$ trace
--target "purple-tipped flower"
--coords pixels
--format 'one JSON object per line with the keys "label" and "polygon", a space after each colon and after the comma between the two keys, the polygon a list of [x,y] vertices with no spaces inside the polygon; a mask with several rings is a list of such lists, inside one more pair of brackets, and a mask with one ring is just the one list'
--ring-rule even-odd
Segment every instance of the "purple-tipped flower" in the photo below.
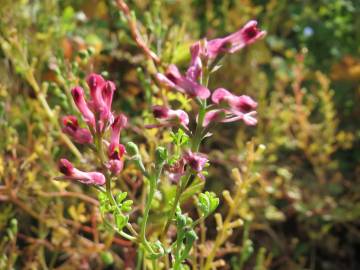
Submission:
{"label": "purple-tipped flower", "polygon": [[115,175],[119,174],[122,171],[123,167],[123,162],[122,158],[125,152],[125,146],[119,143],[121,130],[127,125],[127,117],[123,114],[119,114],[121,115],[116,116],[112,125],[111,126],[111,134],[110,143],[108,147],[108,153],[109,161],[107,165],[107,166],[111,172]]}
{"label": "purple-tipped flower", "polygon": [[80,87],[74,87],[71,92],[75,103],[77,107],[81,113],[84,119],[87,123],[89,125],[94,128],[95,128],[95,117],[93,113],[89,108],[88,104],[86,103],[83,89]]}
{"label": "purple-tipped flower", "polygon": [[158,119],[160,123],[164,125],[165,126],[172,126],[181,125],[186,128],[188,128],[187,127],[189,123],[189,118],[186,112],[182,110],[173,110],[168,108],[164,106],[153,106],[153,109],[152,107],[154,117]]}
{"label": "purple-tipped flower", "polygon": [[203,41],[203,42],[199,41],[194,44],[190,47],[191,59],[190,65],[186,73],[186,76],[194,81],[198,80],[198,79],[202,73],[202,58],[204,58],[204,54],[206,49],[204,47],[204,43],[206,44],[206,40]]}
{"label": "purple-tipped flower", "polygon": [[113,144],[118,144],[120,140],[120,134],[122,129],[126,127],[127,123],[127,117],[123,114],[118,114],[120,115],[116,116],[111,126],[111,132],[110,145]]}
{"label": "purple-tipped flower", "polygon": [[98,127],[100,132],[103,131],[107,123],[112,123],[113,119],[113,116],[111,112],[111,105],[114,91],[115,91],[115,84],[109,81],[105,81],[103,76],[93,73],[87,77],[87,83],[90,89],[91,101],[91,106],[93,110],[99,118],[98,121]]}
{"label": "purple-tipped flower", "polygon": [[186,74],[188,78],[190,78],[193,80],[197,80],[201,74],[202,70],[202,65],[206,65],[209,60],[213,60],[219,55],[226,53],[234,53],[240,50],[246,46],[251,44],[260,39],[266,35],[266,31],[260,31],[257,27],[257,22],[253,20],[248,22],[245,26],[236,32],[230,35],[223,38],[219,38],[208,41],[204,39],[193,44],[190,49],[191,57],[191,62]]}
{"label": "purple-tipped flower", "polygon": [[103,88],[102,95],[105,103],[108,109],[111,110],[112,102],[114,93],[116,89],[116,88],[115,84],[111,81],[107,81],[104,86]]}
{"label": "purple-tipped flower", "polygon": [[[212,102],[220,106],[220,110],[212,111],[208,112],[205,119],[208,124],[212,120],[216,120],[222,122],[231,122],[239,120],[243,120],[247,125],[254,125],[258,122],[255,117],[257,104],[251,97],[244,95],[238,96],[234,95],[227,90],[223,88],[217,88],[213,93],[211,98]],[[222,119],[215,119],[215,117],[219,115],[220,111],[227,115]]]}
{"label": "purple-tipped flower", "polygon": [[159,82],[169,87],[177,90],[188,95],[189,97],[194,98],[207,99],[210,95],[210,90],[196,82],[191,76],[183,76],[175,65],[170,65],[167,70],[165,75],[157,72],[156,77]]}
{"label": "purple-tipped flower", "polygon": [[205,166],[208,161],[207,156],[201,153],[195,153],[190,151],[186,151],[183,156],[184,159],[187,165],[188,165],[195,171],[199,173],[203,170]]}
{"label": "purple-tipped flower", "polygon": [[102,76],[94,73],[93,73],[88,76],[86,80],[90,90],[90,94],[93,108],[96,112],[106,107],[105,100],[104,102],[102,91],[103,93],[103,88],[106,82]]}
{"label": "purple-tipped flower", "polygon": [[60,159],[59,164],[59,168],[60,172],[64,174],[66,176],[62,179],[68,179],[81,182],[82,183],[89,185],[104,185],[106,181],[105,177],[102,173],[96,172],[84,172],[77,169],[66,159]]}
{"label": "purple-tipped flower", "polygon": [[266,35],[266,31],[260,31],[257,27],[257,21],[251,20],[242,28],[236,32],[230,35],[223,38],[218,38],[207,42],[207,53],[209,58],[212,59],[216,58],[220,53],[234,53],[240,50],[246,46],[251,44],[258,40]]}
{"label": "purple-tipped flower", "polygon": [[86,144],[91,143],[93,139],[92,135],[88,129],[84,128],[80,128],[76,117],[72,115],[67,115],[69,116],[64,116],[62,119],[63,126],[62,131],[66,134],[70,136],[74,141],[80,144]]}

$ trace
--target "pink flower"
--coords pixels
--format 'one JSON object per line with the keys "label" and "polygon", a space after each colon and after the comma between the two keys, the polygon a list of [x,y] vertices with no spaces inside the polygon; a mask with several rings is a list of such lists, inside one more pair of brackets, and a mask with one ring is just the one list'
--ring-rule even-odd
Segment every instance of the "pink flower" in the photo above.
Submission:
{"label": "pink flower", "polygon": [[202,42],[198,41],[190,47],[191,59],[190,65],[186,73],[186,76],[191,79],[195,81],[199,78],[202,73],[202,59],[204,55],[206,48],[204,48],[204,42],[206,45],[206,39]]}
{"label": "pink flower", "polygon": [[104,185],[106,181],[105,177],[102,173],[96,172],[84,172],[79,170],[75,168],[74,167],[71,162],[70,162],[66,159],[60,159],[59,164],[59,170],[66,176],[61,179],[68,179],[81,182],[82,183],[89,185]]}
{"label": "pink flower", "polygon": [[201,153],[194,153],[190,151],[186,151],[183,156],[184,159],[187,165],[188,165],[194,170],[199,173],[204,169],[205,165],[208,161],[207,156]]}
{"label": "pink flower", "polygon": [[103,77],[100,75],[94,73],[89,75],[87,79],[87,83],[90,89],[91,100],[90,103],[93,110],[99,118],[98,122],[99,126],[98,127],[101,133],[105,127],[107,123],[111,123],[113,120],[113,116],[111,112],[111,109],[113,94],[116,88],[114,83],[109,81],[105,81]]}
{"label": "pink flower", "polygon": [[220,110],[213,112],[208,112],[205,118],[204,124],[209,122],[210,120],[214,120],[215,115],[221,111],[227,115],[224,119],[218,119],[218,121],[223,122],[231,122],[239,120],[243,120],[247,125],[254,125],[258,122],[255,117],[257,104],[251,97],[244,95],[238,96],[234,95],[227,90],[223,88],[217,88],[213,93],[211,98],[214,103],[220,106]]}
{"label": "pink flower", "polygon": [[183,76],[175,65],[170,65],[167,70],[165,75],[157,72],[156,77],[159,82],[169,87],[177,90],[181,92],[186,94],[192,98],[196,98],[197,97],[201,99],[207,99],[210,95],[210,90],[205,87],[201,85],[194,80],[193,76]]}
{"label": "pink flower", "polygon": [[75,142],[82,144],[86,144],[91,143],[93,139],[92,135],[89,130],[84,128],[80,128],[76,117],[72,115],[70,115],[62,118],[63,127],[62,130],[65,134],[69,135]]}
{"label": "pink flower", "polygon": [[122,170],[124,165],[124,161],[122,160],[109,160],[108,164],[107,165],[108,169],[110,170],[113,175],[119,175]]}
{"label": "pink flower", "polygon": [[191,62],[189,67],[187,71],[187,76],[193,80],[197,80],[201,74],[202,70],[202,65],[209,60],[213,60],[219,55],[225,53],[234,53],[240,50],[246,46],[251,44],[260,39],[266,35],[266,31],[260,31],[257,27],[257,22],[253,20],[248,22],[245,26],[236,32],[230,35],[223,38],[219,38],[208,41],[206,39],[197,42],[192,45],[190,49],[191,55]]}
{"label": "pink flower", "polygon": [[77,107],[81,113],[85,121],[89,125],[93,128],[95,128],[95,117],[93,113],[89,108],[87,103],[86,103],[83,89],[80,87],[76,87],[72,89],[72,95],[75,103]]}
{"label": "pink flower", "polygon": [[111,134],[110,143],[108,149],[108,153],[109,161],[107,165],[107,166],[111,172],[115,175],[119,174],[122,170],[123,168],[123,162],[122,158],[125,152],[125,146],[119,143],[121,130],[127,125],[127,117],[123,114],[119,114],[121,115],[116,116],[112,125],[111,126]]}
{"label": "pink flower", "polygon": [[169,180],[173,183],[178,183],[178,182],[183,175],[185,175],[185,162],[183,158],[180,158],[176,163],[171,166],[170,166],[167,168]]}
{"label": "pink flower", "polygon": [[186,128],[188,128],[187,127],[189,123],[189,118],[186,112],[182,110],[173,110],[168,108],[164,106],[153,106],[153,109],[152,107],[154,117],[158,119],[165,126],[175,126],[180,124],[181,125]]}
{"label": "pink flower", "polygon": [[103,98],[103,96],[102,92],[106,82],[102,76],[94,73],[93,73],[88,76],[86,80],[90,90],[90,94],[93,108],[96,111],[100,111],[106,107],[106,104]]}
{"label": "pink flower", "polygon": [[125,146],[119,143],[112,143],[114,144],[110,144],[108,150],[108,155],[109,159],[116,160],[120,160],[123,156],[125,152]]}
{"label": "pink flower", "polygon": [[260,31],[257,27],[257,21],[253,20],[248,22],[245,26],[236,32],[230,35],[223,38],[219,38],[212,40],[208,41],[207,46],[207,53],[210,59],[216,58],[218,54],[223,53],[234,53],[248,45],[253,43],[266,35],[266,31]]}
{"label": "pink flower", "polygon": [[112,103],[113,97],[114,91],[115,93],[116,88],[115,84],[111,81],[107,81],[105,84],[104,88],[103,89],[103,93],[102,91],[103,98],[108,109],[111,110]]}
{"label": "pink flower", "polygon": [[120,139],[120,135],[121,131],[124,127],[126,127],[128,119],[127,118],[124,114],[118,114],[120,115],[116,116],[111,126],[111,132],[110,145],[119,143]]}
{"label": "pink flower", "polygon": [[226,114],[227,113],[223,110],[214,110],[207,112],[205,115],[203,123],[203,127],[209,126],[208,125],[212,122],[220,122],[225,118]]}
{"label": "pink flower", "polygon": [[119,143],[113,143],[109,145],[108,152],[109,161],[107,165],[108,169],[115,175],[117,175],[122,171],[124,163],[122,159],[123,156],[125,152],[125,146]]}
{"label": "pink flower", "polygon": [[105,81],[103,77],[100,75],[94,73],[89,75],[87,79],[87,83],[90,89],[90,94],[91,98],[88,104],[85,99],[84,90],[80,87],[76,87],[72,89],[72,94],[75,102],[85,121],[95,130],[99,132],[103,132],[106,127],[114,121],[114,117],[111,111],[112,102],[114,93],[116,89],[115,84],[110,81]]}

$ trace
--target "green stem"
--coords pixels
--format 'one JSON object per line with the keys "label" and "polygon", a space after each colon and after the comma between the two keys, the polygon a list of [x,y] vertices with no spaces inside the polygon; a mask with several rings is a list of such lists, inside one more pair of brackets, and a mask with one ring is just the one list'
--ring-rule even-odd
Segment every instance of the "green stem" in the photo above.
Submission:
{"label": "green stem", "polygon": [[152,177],[150,177],[154,179],[149,179],[150,184],[149,187],[149,192],[148,197],[146,203],[143,219],[141,226],[140,235],[140,239],[141,241],[147,249],[152,250],[146,238],[146,227],[148,219],[152,201],[155,193],[156,187],[156,179],[155,179]]}
{"label": "green stem", "polygon": [[[101,192],[105,192],[111,204],[116,207],[116,210],[120,212],[120,210],[112,193],[111,186],[111,178],[105,165],[106,159],[103,148],[102,135],[97,133],[96,138],[96,146],[101,165],[103,168],[106,176],[105,191]],[[131,241],[136,242],[137,238],[126,233],[122,231],[117,230],[120,235],[125,238]],[[135,232],[132,227],[128,222],[127,227],[136,237],[136,232]]]}
{"label": "green stem", "polygon": [[162,165],[155,168],[155,172],[149,177],[149,194],[147,199],[146,202],[143,219],[141,226],[140,235],[140,240],[148,252],[153,253],[155,252],[153,250],[146,238],[146,227],[153,198],[156,190],[156,186],[161,174],[162,169]]}
{"label": "green stem", "polygon": [[[177,187],[176,193],[173,205],[163,230],[163,234],[165,235],[175,214],[177,206],[179,202],[181,195],[186,188],[192,174],[192,170],[188,170],[185,175],[185,176],[180,179],[180,183]],[[201,105],[199,112],[198,122],[196,128],[194,137],[192,141],[192,151],[196,152],[199,148],[202,139],[202,135],[203,127],[202,127],[206,111],[206,101],[204,101]]]}
{"label": "green stem", "polygon": [[198,122],[196,128],[194,137],[192,143],[192,151],[197,152],[198,150],[202,139],[203,123],[205,117],[206,109],[206,99],[202,104],[199,111]]}

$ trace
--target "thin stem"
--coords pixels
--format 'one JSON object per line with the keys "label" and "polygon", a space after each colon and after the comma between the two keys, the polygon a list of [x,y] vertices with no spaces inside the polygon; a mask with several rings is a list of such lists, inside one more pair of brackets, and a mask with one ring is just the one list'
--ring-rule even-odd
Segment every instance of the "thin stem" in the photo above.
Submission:
{"label": "thin stem", "polygon": [[190,169],[188,169],[185,175],[185,176],[180,179],[180,183],[177,187],[175,198],[166,223],[163,230],[162,234],[165,235],[166,235],[172,220],[175,214],[177,206],[179,202],[181,195],[187,184],[190,178],[192,173]]}
{"label": "thin stem", "polygon": [[[101,134],[97,134],[96,139],[97,139],[96,143],[98,156],[99,156],[100,162],[104,170],[106,178],[105,188],[105,192],[111,204],[117,208],[115,209],[119,212],[121,211],[118,206],[114,197],[112,193],[111,186],[111,178],[105,165],[106,158],[104,153],[102,136]],[[137,238],[126,233],[122,231],[117,230],[118,233],[125,238],[131,241],[136,242]],[[132,233],[136,236],[138,236],[137,235],[136,231],[132,228],[131,224],[128,223],[126,226],[130,231]]]}
{"label": "thin stem", "polygon": [[143,219],[140,232],[140,239],[147,249],[152,250],[146,238],[146,227],[148,219],[152,201],[155,193],[156,187],[156,179],[149,179],[150,184],[149,188],[149,192],[148,197],[146,203]]}
{"label": "thin stem", "polygon": [[198,117],[198,122],[196,128],[194,137],[192,143],[192,151],[196,152],[197,151],[198,151],[202,138],[203,125],[204,117],[205,119],[206,107],[206,100],[201,104]]}
{"label": "thin stem", "polygon": [[140,234],[140,240],[148,252],[153,253],[155,252],[153,250],[146,238],[146,227],[149,216],[151,206],[154,195],[156,190],[156,186],[161,174],[162,169],[162,165],[156,167],[154,173],[150,175],[149,180],[149,192],[148,197],[146,201],[146,204],[144,212],[143,220],[141,225]]}

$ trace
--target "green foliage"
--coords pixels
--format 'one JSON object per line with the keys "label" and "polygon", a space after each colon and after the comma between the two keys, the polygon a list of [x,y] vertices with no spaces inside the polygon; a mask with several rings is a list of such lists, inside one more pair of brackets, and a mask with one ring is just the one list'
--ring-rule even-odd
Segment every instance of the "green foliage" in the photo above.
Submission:
{"label": "green foliage", "polygon": [[198,206],[203,216],[207,216],[214,212],[218,206],[219,204],[219,198],[216,197],[215,193],[206,191],[208,192],[202,193],[200,194],[198,200]]}

